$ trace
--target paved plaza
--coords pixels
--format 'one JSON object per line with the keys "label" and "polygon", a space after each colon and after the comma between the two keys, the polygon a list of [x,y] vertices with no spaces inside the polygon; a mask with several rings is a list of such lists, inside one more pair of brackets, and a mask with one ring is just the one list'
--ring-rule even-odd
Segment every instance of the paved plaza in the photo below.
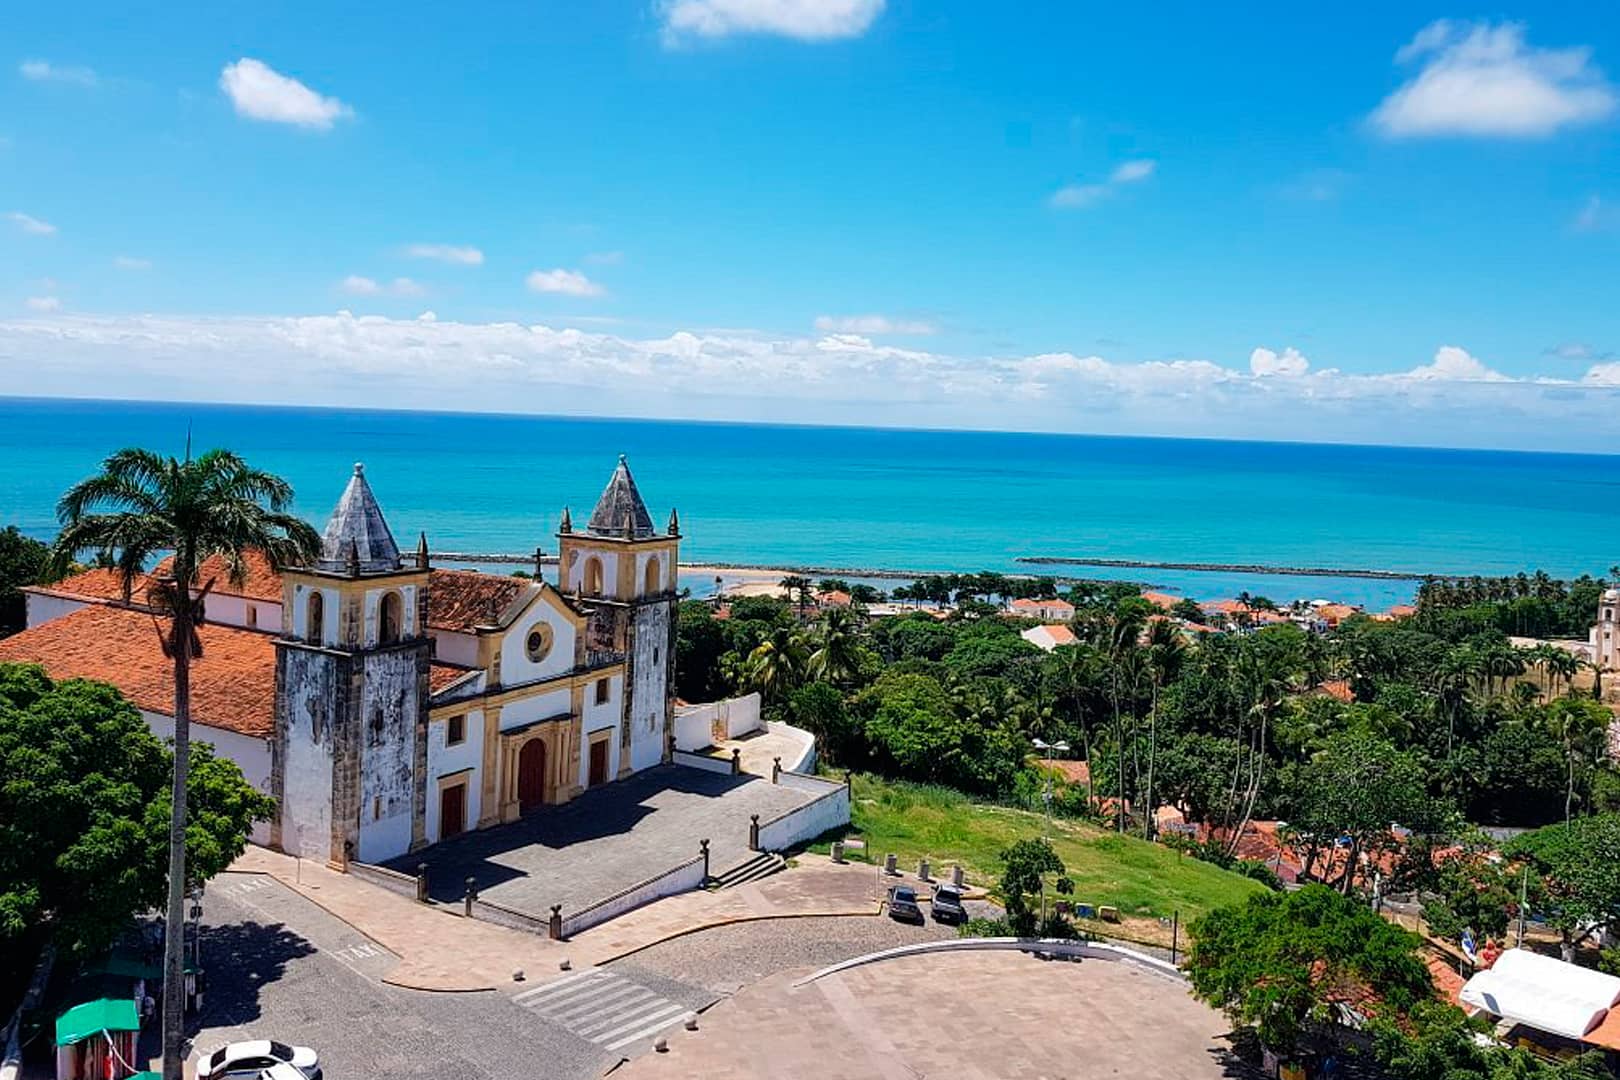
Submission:
{"label": "paved plaza", "polygon": [[387,864],[405,873],[414,873],[418,862],[427,862],[433,899],[453,903],[462,897],[466,878],[475,878],[481,899],[540,917],[548,916],[552,905],[561,904],[565,915],[615,894],[699,853],[699,839],[711,840],[711,873],[717,875],[752,856],[748,848],[750,815],[759,814],[762,821],[812,800],[814,795],[749,775],[734,776],[679,766],[662,766],[583,794],[564,805],[543,808],[515,823],[469,833]]}
{"label": "paved plaza", "polygon": [[1229,1026],[1219,1013],[1192,999],[1182,983],[1122,961],[1044,961],[1020,952],[929,953],[870,964],[794,987],[804,971],[780,973],[746,989],[705,1013],[696,1032],[674,1029],[667,1053],[643,1055],[614,1074],[627,1080],[701,1076],[707,1079],[901,1080],[923,1076],[948,1076],[962,1080],[1036,1080],[1155,1077],[1159,1080],[1207,1080],[1250,1075],[1228,1059],[1218,1038]]}

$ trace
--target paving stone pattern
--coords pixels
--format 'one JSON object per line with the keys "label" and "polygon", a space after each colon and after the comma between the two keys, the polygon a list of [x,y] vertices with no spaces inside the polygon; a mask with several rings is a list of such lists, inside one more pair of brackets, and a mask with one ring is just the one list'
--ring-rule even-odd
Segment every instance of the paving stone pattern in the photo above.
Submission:
{"label": "paving stone pattern", "polygon": [[482,899],[543,918],[559,903],[566,915],[612,895],[698,854],[700,838],[711,839],[711,872],[716,875],[750,857],[747,845],[751,813],[763,820],[813,800],[813,795],[745,774],[737,777],[677,766],[662,766],[583,794],[563,806],[542,808],[519,822],[466,834],[387,864],[409,874],[420,861],[428,863],[432,898],[449,904],[461,900],[466,878],[475,878]]}
{"label": "paving stone pattern", "polygon": [[686,1016],[711,1003],[715,995],[699,993],[693,1001],[694,988],[659,986],[674,993],[674,1000],[641,982],[600,967],[582,971],[511,996],[516,1004],[609,1051],[628,1057],[645,1047],[661,1031],[681,1023]]}

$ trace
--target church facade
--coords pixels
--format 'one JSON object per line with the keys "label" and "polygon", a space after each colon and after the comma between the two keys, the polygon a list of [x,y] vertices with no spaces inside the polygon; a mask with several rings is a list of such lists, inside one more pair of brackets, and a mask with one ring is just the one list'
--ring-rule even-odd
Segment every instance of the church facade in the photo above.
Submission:
{"label": "church facade", "polygon": [[[557,584],[530,578],[431,567],[424,535],[412,553],[402,553],[361,467],[357,465],[326,527],[314,565],[275,571],[251,556],[246,581],[231,583],[222,565],[204,566],[198,585],[213,579],[203,626],[204,654],[193,664],[193,739],[211,741],[278,801],[278,815],[254,839],[334,866],[386,860],[467,831],[516,819],[669,759],[679,530],[675,514],[657,531],[623,457],[582,529],[575,530],[568,509],[561,514]],[[100,570],[29,592],[30,628],[0,643],[0,659],[41,661],[55,677],[94,677],[122,686],[159,734],[173,729],[161,683],[165,668],[139,583],[126,602]],[[90,632],[119,643],[103,663],[91,660],[81,641]]]}

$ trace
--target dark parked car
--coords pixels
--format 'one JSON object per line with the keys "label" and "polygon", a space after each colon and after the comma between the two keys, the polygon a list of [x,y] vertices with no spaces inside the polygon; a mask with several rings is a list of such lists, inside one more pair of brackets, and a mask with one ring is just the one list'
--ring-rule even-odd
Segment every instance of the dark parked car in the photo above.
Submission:
{"label": "dark parked car", "polygon": [[935,887],[931,908],[932,917],[937,921],[956,925],[960,925],[968,919],[961,892],[955,885],[942,884]]}
{"label": "dark parked car", "polygon": [[896,920],[912,921],[922,924],[924,920],[914,888],[899,885],[891,887],[888,896],[889,915]]}

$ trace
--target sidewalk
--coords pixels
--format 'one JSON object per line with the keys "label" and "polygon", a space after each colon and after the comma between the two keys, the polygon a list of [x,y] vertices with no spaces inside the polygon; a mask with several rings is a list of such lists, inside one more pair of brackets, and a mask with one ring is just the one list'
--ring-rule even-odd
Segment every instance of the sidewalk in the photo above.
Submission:
{"label": "sidewalk", "polygon": [[423,905],[320,864],[251,846],[227,872],[269,875],[399,956],[401,961],[382,981],[409,989],[449,992],[513,988],[512,972],[522,968],[528,986],[559,976],[564,958],[576,969],[602,964],[669,938],[715,926],[766,918],[877,915],[883,890],[873,866],[833,863],[822,856],[800,855],[798,866],[763,880],[719,892],[698,891],[670,897],[635,910],[562,942],[460,916],[459,909]]}

